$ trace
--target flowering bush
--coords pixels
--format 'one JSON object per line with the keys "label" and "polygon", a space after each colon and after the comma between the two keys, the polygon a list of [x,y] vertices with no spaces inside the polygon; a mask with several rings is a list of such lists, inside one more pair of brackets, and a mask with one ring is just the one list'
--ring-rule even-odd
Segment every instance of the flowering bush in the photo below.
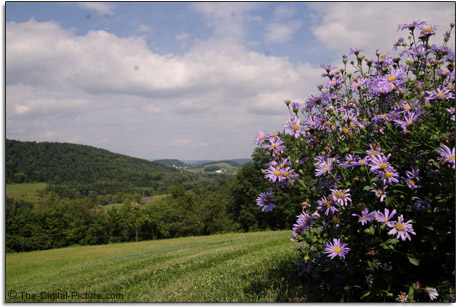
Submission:
{"label": "flowering bush", "polygon": [[373,60],[363,55],[363,50],[351,49],[352,61],[343,55],[343,67],[322,66],[326,83],[318,86],[319,94],[310,96],[302,103],[285,101],[290,113],[283,132],[270,134],[260,131],[255,138],[255,144],[268,148],[273,158],[263,171],[272,188],[257,198],[257,204],[264,211],[275,210],[275,193],[287,186],[299,190],[303,197],[302,210],[293,226],[292,240],[298,243],[300,259],[297,263],[303,276],[310,280],[328,300],[359,301],[455,301],[455,52],[446,46],[455,24],[446,32],[442,47],[428,42],[438,28],[421,21],[415,21],[410,24],[399,25],[398,29],[410,31],[408,39],[401,38],[393,44],[399,57],[383,56],[378,50]]}

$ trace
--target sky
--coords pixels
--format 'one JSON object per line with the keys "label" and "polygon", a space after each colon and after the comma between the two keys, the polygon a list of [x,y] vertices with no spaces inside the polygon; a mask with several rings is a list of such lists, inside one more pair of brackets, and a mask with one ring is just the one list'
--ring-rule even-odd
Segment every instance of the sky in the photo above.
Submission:
{"label": "sky", "polygon": [[[66,142],[89,145],[130,156],[148,159],[212,160],[249,158],[255,147],[253,140],[259,130],[270,132],[281,131],[289,113],[283,102],[287,99],[301,103],[312,94],[317,94],[317,85],[324,82],[321,65],[341,66],[341,55],[349,55],[350,48],[363,49],[366,57],[375,58],[375,51],[380,50],[384,54],[393,54],[392,45],[400,37],[407,38],[407,32],[397,32],[398,25],[420,20],[439,26],[436,40],[440,42],[451,21],[455,20],[455,2],[7,2],[5,12],[5,72],[5,138],[26,141]],[[456,46],[453,38],[450,46]]]}

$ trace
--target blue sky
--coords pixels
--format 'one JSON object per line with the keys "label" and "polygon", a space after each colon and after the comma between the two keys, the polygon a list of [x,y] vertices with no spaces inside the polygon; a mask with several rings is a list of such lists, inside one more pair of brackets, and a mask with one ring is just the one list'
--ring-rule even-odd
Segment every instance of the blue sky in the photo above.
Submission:
{"label": "blue sky", "polygon": [[301,102],[316,91],[316,85],[322,82],[320,64],[340,65],[341,56],[348,53],[350,48],[363,48],[368,57],[374,57],[375,49],[391,54],[393,41],[407,33],[396,32],[398,24],[420,19],[439,26],[439,40],[455,16],[455,2],[228,2],[7,2],[6,8],[6,137],[20,140],[72,142],[91,145],[119,153],[149,159],[173,158],[184,159],[222,159],[250,157],[254,146],[252,140],[258,130],[279,131],[288,118],[282,100],[289,99]]}

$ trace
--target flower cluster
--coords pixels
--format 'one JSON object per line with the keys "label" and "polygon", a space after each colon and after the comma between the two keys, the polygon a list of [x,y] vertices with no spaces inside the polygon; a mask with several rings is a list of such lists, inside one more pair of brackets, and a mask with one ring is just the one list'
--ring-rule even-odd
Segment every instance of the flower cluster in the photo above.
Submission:
{"label": "flower cluster", "polygon": [[[264,211],[272,211],[274,194],[287,186],[300,192],[306,202],[293,227],[292,240],[299,243],[296,249],[301,253],[303,259],[298,262],[305,273],[328,273],[337,270],[338,282],[345,281],[345,290],[362,289],[359,299],[410,301],[420,300],[420,290],[429,295],[429,299],[456,300],[450,295],[455,287],[450,281],[449,273],[455,272],[455,264],[449,261],[455,254],[455,132],[455,52],[446,45],[455,24],[446,32],[442,46],[432,45],[431,40],[438,28],[421,21],[415,21],[409,24],[399,25],[398,29],[410,31],[408,39],[400,38],[393,44],[399,58],[377,52],[375,58],[367,58],[361,49],[351,49],[350,54],[356,58],[352,62],[344,55],[342,69],[323,64],[325,83],[318,86],[319,93],[310,96],[302,102],[283,101],[290,113],[281,133],[268,134],[261,130],[255,138],[255,144],[265,148],[271,155],[271,160],[262,172],[271,185],[270,191],[261,193],[256,202]],[[438,291],[434,286],[423,289],[411,287],[406,294],[402,288],[417,282],[416,274],[448,291]],[[443,268],[432,267],[432,261]],[[435,257],[443,249],[443,257]],[[364,272],[355,273],[354,269]]]}

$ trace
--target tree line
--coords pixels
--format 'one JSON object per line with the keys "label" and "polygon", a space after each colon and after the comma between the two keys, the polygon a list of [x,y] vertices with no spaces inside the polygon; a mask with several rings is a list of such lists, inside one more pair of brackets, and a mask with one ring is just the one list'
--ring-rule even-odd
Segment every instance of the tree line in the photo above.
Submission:
{"label": "tree line", "polygon": [[[230,232],[244,232],[271,229],[289,229],[294,222],[300,198],[286,191],[276,197],[281,205],[275,212],[263,213],[256,204],[256,197],[267,188],[268,183],[263,177],[261,170],[268,158],[263,148],[254,150],[252,162],[245,163],[236,176],[222,176],[210,177],[202,175],[187,175],[165,169],[158,181],[136,182],[127,176],[108,181],[109,176],[101,176],[99,181],[82,181],[68,176],[67,181],[52,181],[45,190],[40,192],[43,199],[35,204],[21,200],[6,198],[6,248],[8,252],[14,252],[49,249],[77,245],[89,245],[149,240]],[[23,174],[43,174],[49,172],[37,167]],[[154,202],[145,202],[145,196],[155,196],[159,194],[168,194],[163,198],[153,198]],[[134,174],[127,165],[124,174]],[[65,160],[71,160],[70,156],[60,159],[63,167]],[[116,207],[104,206],[112,203],[122,203]],[[92,168],[83,165],[75,168],[79,169]],[[13,161],[11,157],[6,156],[6,161]],[[97,173],[104,168],[96,167]],[[21,157],[26,157],[25,153],[20,153]],[[106,167],[110,162],[102,162]],[[74,174],[82,174],[77,169]],[[96,151],[87,157],[100,152]],[[37,163],[28,162],[24,165]],[[71,170],[67,165],[64,169]]]}

